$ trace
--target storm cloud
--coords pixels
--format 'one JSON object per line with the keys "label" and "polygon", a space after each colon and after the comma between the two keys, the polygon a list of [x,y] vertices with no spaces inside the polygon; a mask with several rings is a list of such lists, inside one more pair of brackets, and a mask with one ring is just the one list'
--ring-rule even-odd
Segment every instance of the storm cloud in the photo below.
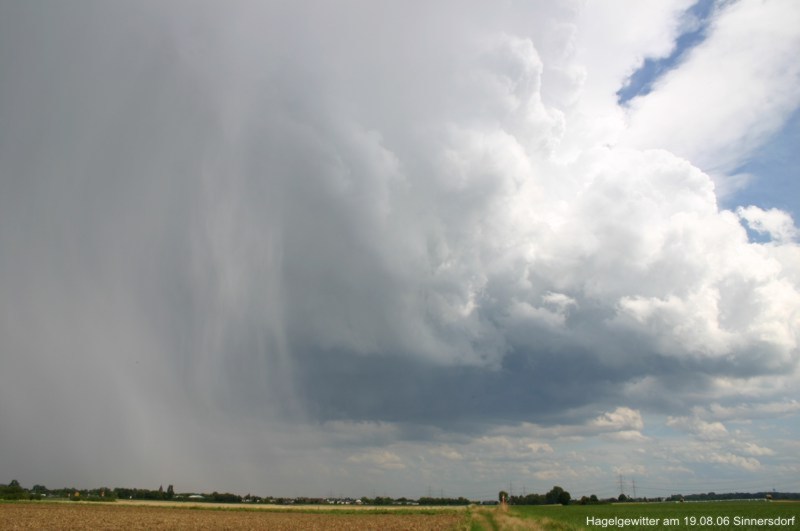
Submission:
{"label": "storm cloud", "polygon": [[[719,5],[706,39],[646,94],[620,107],[615,94],[646,57],[666,57],[683,29],[686,1],[636,7],[637,29],[627,24],[616,6],[565,2],[524,5],[376,3],[188,2],[107,3],[0,2],[0,469],[25,483],[153,486],[169,482],[179,488],[318,495],[335,488],[353,495],[376,489],[415,496],[438,475],[441,488],[456,489],[469,477],[468,496],[491,495],[514,473],[532,486],[590,478],[588,488],[613,488],[616,472],[687,485],[686,467],[710,463],[709,477],[798,467],[788,431],[768,445],[746,429],[725,441],[726,423],[752,418],[796,418],[800,317],[800,249],[791,213],[747,204],[733,210],[721,207],[719,191],[738,181],[734,169],[775,132],[800,101],[796,60],[798,7],[792,1]],[[738,85],[737,97],[720,101],[710,78]],[[758,37],[738,61],[729,60],[741,35]],[[573,456],[609,447],[605,460],[583,464]],[[641,463],[624,458],[627,447],[645,448]],[[693,454],[685,446],[693,440],[716,442]]]}

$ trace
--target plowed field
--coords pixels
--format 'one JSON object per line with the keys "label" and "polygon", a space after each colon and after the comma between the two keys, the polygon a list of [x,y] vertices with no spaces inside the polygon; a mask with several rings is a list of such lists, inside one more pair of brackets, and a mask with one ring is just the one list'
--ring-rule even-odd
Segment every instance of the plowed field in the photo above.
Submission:
{"label": "plowed field", "polygon": [[150,530],[155,529],[190,530],[262,530],[286,531],[305,530],[443,530],[457,529],[464,520],[464,512],[445,511],[433,514],[395,513],[378,513],[369,510],[350,512],[317,512],[222,509],[212,509],[92,503],[34,503],[0,503],[0,529],[7,530],[25,529],[70,530],[90,529],[107,530]]}

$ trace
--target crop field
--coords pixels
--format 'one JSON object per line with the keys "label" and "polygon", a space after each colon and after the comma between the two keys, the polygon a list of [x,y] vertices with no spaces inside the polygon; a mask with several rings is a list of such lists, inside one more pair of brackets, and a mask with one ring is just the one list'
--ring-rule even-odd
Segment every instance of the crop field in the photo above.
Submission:
{"label": "crop field", "polygon": [[611,529],[664,531],[695,530],[721,531],[736,530],[800,530],[800,503],[753,501],[731,502],[674,503],[550,506],[522,506],[512,507],[504,514],[500,509],[495,517],[497,527],[482,525],[486,529],[499,528],[574,530],[595,530]]}
{"label": "crop field", "polygon": [[140,530],[150,529],[190,530],[240,529],[285,531],[304,530],[358,530],[363,529],[386,530],[452,530],[464,528],[467,516],[464,510],[443,509],[425,510],[378,510],[367,508],[348,510],[336,510],[302,509],[284,510],[272,508],[244,508],[237,506],[207,508],[141,504],[70,502],[15,502],[0,504],[0,530],[40,529],[57,530],[65,529]]}
{"label": "crop field", "polygon": [[701,530],[716,531],[739,530],[800,530],[800,503],[780,502],[737,502],[673,503],[552,506],[481,507],[457,508],[360,507],[284,506],[198,505],[151,502],[90,503],[86,502],[0,502],[0,530],[29,529],[102,529],[106,530],[141,529],[240,529],[289,531],[296,530],[468,530],[472,531],[527,530],[573,531],[578,530]]}

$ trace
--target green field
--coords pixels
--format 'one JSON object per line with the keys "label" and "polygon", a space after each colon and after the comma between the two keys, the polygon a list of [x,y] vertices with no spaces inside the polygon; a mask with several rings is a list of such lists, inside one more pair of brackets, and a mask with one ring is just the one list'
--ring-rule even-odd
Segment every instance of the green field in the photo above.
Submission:
{"label": "green field", "polygon": [[[737,501],[731,502],[675,503],[550,506],[511,506],[506,513],[499,508],[472,510],[472,530],[518,529],[533,528],[560,530],[591,530],[614,529],[637,530],[705,530],[712,531],[739,530],[800,530],[800,503],[755,501]],[[753,519],[773,519],[758,522]]]}

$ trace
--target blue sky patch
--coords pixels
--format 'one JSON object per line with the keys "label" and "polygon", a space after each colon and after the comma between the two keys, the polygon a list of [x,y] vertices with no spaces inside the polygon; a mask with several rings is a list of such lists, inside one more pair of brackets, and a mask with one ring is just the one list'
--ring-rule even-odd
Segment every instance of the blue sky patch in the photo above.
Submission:
{"label": "blue sky patch", "polygon": [[639,69],[633,73],[626,84],[617,91],[618,103],[622,106],[635,97],[649,94],[655,82],[667,72],[676,67],[686,54],[693,48],[705,39],[706,33],[714,6],[714,0],[700,0],[685,12],[684,19],[684,26],[688,29],[678,37],[675,48],[669,56],[664,58],[647,58]]}
{"label": "blue sky patch", "polygon": [[753,179],[747,186],[723,199],[723,208],[753,205],[766,209],[778,208],[791,214],[796,223],[800,218],[800,171],[798,167],[798,146],[800,146],[800,111],[795,111],[784,125],[782,129],[754,154],[748,162],[737,169],[735,173],[752,175]]}

